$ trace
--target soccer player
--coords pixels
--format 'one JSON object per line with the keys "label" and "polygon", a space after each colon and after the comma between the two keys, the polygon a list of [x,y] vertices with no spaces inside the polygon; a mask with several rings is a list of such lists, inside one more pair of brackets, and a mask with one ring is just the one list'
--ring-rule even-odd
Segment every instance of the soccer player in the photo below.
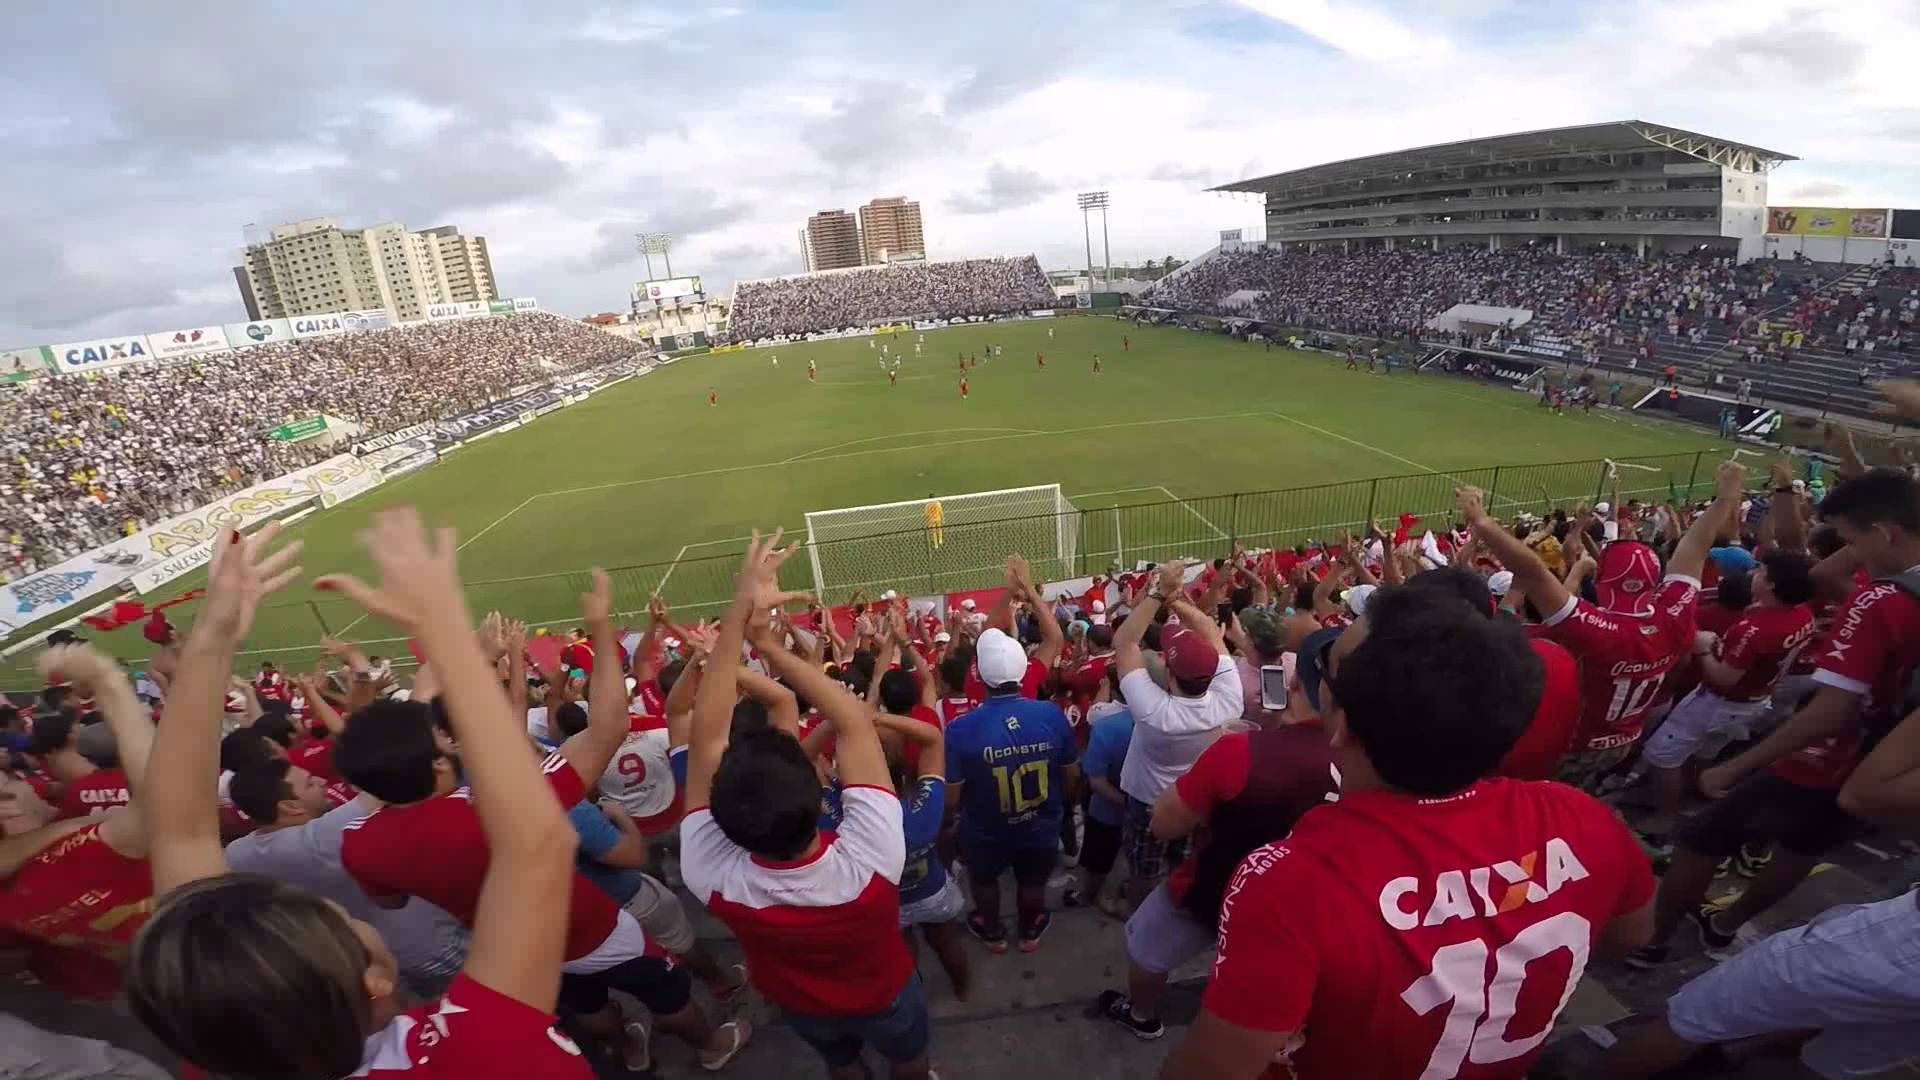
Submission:
{"label": "soccer player", "polygon": [[[944,543],[944,510],[941,502],[933,498],[931,492],[928,497],[930,501],[924,504],[923,510],[928,526],[930,542],[936,550]],[[962,384],[964,397],[965,383],[964,378]]]}
{"label": "soccer player", "polygon": [[1044,354],[1037,352],[1036,355],[1037,369],[1044,369]]}
{"label": "soccer player", "polygon": [[964,374],[967,370],[967,366],[966,358],[963,354],[958,360],[958,368]]}
{"label": "soccer player", "polygon": [[772,366],[776,368],[778,367],[778,358],[777,354],[772,354]]}
{"label": "soccer player", "polygon": [[1006,932],[1002,922],[999,879],[1010,868],[1015,877],[1020,951],[1035,952],[1051,920],[1045,908],[1045,889],[1052,870],[1068,791],[1079,785],[1078,749],[1064,713],[1055,704],[1025,698],[1020,687],[1028,669],[1028,656],[1017,641],[995,627],[982,634],[976,644],[975,664],[988,695],[980,707],[958,718],[947,733],[947,780],[953,806],[959,808],[961,852],[972,882],[975,911],[967,918],[966,927],[996,955],[1007,951]]}
{"label": "soccer player", "polygon": [[[1675,548],[1662,577],[1658,557],[1649,546],[1636,540],[1613,541],[1601,550],[1595,584],[1598,607],[1580,598],[1546,566],[1535,552],[1484,511],[1483,495],[1476,487],[1457,490],[1458,511],[1482,543],[1514,574],[1514,582],[1544,618],[1546,637],[1565,646],[1581,662],[1583,713],[1573,752],[1564,761],[1558,778],[1577,787],[1590,787],[1628,755],[1649,712],[1664,700],[1668,673],[1693,646],[1700,576],[1713,539],[1736,512],[1741,499],[1744,468],[1734,461],[1719,466],[1716,500],[1698,516]],[[1584,534],[1594,519],[1583,511],[1570,538]]]}
{"label": "soccer player", "polygon": [[1235,871],[1221,902],[1217,959],[1198,1017],[1161,1076],[1250,1079],[1274,1073],[1306,1077],[1504,1077],[1524,1075],[1596,951],[1634,946],[1647,937],[1653,881],[1647,857],[1606,805],[1562,785],[1487,777],[1527,725],[1540,686],[1541,670],[1517,623],[1484,616],[1437,592],[1384,588],[1326,650],[1317,693],[1341,784],[1340,798],[1308,811],[1284,840],[1255,849]]}
{"label": "soccer player", "polygon": [[963,400],[967,399],[969,395],[969,386],[967,378],[963,375],[959,382],[959,392]]}
{"label": "soccer player", "polygon": [[1094,374],[1099,374],[1102,370],[1102,363],[1100,354],[1096,353],[1093,355],[1092,370]]}
{"label": "soccer player", "polygon": [[1129,351],[1130,347],[1130,339],[1123,335],[1123,352]]}
{"label": "soccer player", "polygon": [[1054,331],[1052,327],[1048,327],[1048,338],[1052,339],[1054,335]]}
{"label": "soccer player", "polygon": [[713,387],[709,387],[709,403],[710,407],[717,406],[717,393]]}
{"label": "soccer player", "polygon": [[897,385],[898,369],[897,364],[894,368],[887,370],[890,386]]}
{"label": "soccer player", "polygon": [[817,376],[817,369],[813,360],[809,357],[808,364],[808,377],[810,382],[815,381]]}

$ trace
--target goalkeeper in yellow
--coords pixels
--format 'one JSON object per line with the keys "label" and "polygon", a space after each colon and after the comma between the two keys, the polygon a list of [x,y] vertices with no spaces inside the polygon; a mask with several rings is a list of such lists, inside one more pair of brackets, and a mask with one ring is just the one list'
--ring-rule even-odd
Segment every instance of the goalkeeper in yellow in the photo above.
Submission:
{"label": "goalkeeper in yellow", "polygon": [[936,550],[941,547],[944,541],[944,512],[941,502],[930,495],[923,508],[927,523],[928,533],[931,545]]}

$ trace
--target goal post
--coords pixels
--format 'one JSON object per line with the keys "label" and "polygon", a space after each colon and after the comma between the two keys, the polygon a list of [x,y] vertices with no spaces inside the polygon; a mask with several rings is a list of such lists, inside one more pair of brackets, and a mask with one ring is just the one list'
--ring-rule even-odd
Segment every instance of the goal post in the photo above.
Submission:
{"label": "goal post", "polygon": [[1037,583],[1076,577],[1079,531],[1078,511],[1055,484],[999,490],[945,495],[888,503],[809,512],[806,516],[809,554],[815,589],[825,601],[859,587],[874,591],[891,588],[922,595],[988,587],[999,582],[1006,555],[1018,553],[1029,559]]}

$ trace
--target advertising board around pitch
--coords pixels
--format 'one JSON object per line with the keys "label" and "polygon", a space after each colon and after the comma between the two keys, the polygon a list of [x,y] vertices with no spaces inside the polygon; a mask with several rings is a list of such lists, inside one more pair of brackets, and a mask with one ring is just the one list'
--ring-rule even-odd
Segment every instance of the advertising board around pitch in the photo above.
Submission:
{"label": "advertising board around pitch", "polygon": [[160,359],[171,359],[228,350],[229,346],[224,330],[221,326],[205,326],[153,333],[147,336],[154,356]]}
{"label": "advertising board around pitch", "polygon": [[154,358],[147,337],[143,335],[128,336],[50,345],[54,361],[60,371],[71,374],[77,374],[110,370],[131,365],[151,362]]}
{"label": "advertising board around pitch", "polygon": [[261,320],[223,324],[223,333],[230,347],[238,349],[292,340],[294,336],[290,321],[284,318]]}

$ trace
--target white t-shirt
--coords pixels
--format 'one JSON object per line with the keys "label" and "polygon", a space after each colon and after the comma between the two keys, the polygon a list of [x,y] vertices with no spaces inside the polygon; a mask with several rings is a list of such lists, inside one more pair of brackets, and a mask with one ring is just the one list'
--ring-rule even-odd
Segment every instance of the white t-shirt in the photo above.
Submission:
{"label": "white t-shirt", "polygon": [[637,819],[651,818],[668,810],[673,804],[678,791],[670,765],[667,729],[663,726],[629,734],[609,763],[599,782],[604,797],[617,803],[631,816]]}
{"label": "white t-shirt", "polygon": [[1172,695],[1158,687],[1144,667],[1121,676],[1120,687],[1136,723],[1122,771],[1120,789],[1131,798],[1150,804],[1193,765],[1200,755],[1242,712],[1245,694],[1231,656],[1221,655],[1205,694],[1192,698]]}

